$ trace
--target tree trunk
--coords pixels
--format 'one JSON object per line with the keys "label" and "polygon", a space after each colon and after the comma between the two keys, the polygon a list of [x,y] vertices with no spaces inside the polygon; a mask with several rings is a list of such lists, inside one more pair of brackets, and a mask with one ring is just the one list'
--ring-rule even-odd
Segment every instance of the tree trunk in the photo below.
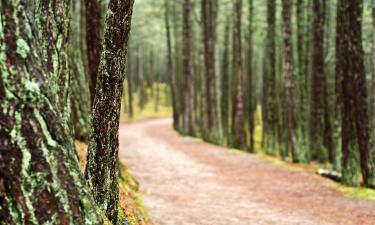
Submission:
{"label": "tree trunk", "polygon": [[284,73],[285,97],[287,117],[287,122],[289,130],[289,139],[291,146],[293,163],[294,162],[298,163],[300,158],[299,153],[299,147],[297,142],[296,131],[296,120],[294,104],[293,71],[293,60],[292,37],[291,14],[292,3],[291,0],[283,0],[282,3],[283,27],[284,41]]}
{"label": "tree trunk", "polygon": [[363,176],[364,184],[369,187],[375,188],[375,147],[371,139],[370,134],[371,121],[368,110],[367,92],[366,77],[364,63],[364,53],[362,45],[362,24],[363,4],[363,0],[353,0],[348,3],[347,7],[348,11],[347,17],[349,22],[348,36],[349,34],[349,52],[350,64],[349,75],[353,81],[351,85],[354,85],[354,117],[358,143],[360,152],[360,161],[361,171]]}
{"label": "tree trunk", "polygon": [[265,89],[265,100],[264,104],[266,107],[263,111],[265,115],[265,121],[264,125],[265,133],[265,146],[267,154],[274,155],[276,150],[278,116],[277,110],[276,85],[276,45],[275,41],[276,31],[276,4],[275,0],[267,0],[267,25],[268,23],[267,33],[266,56],[267,68],[265,72],[264,81],[263,85]]}
{"label": "tree trunk", "polygon": [[128,87],[127,85],[128,99],[128,116],[131,118],[133,118],[133,82],[133,72],[132,68],[130,52],[128,54],[127,64],[128,66],[127,71],[127,75],[128,83],[127,81]]}
{"label": "tree trunk", "polygon": [[90,82],[90,86],[91,106],[93,106],[96,93],[97,83],[98,70],[100,61],[100,57],[102,45],[101,31],[102,25],[101,23],[102,19],[101,4],[101,0],[85,0],[86,16],[86,29],[87,49],[88,69]]}
{"label": "tree trunk", "polygon": [[193,12],[193,2],[190,0],[184,0],[183,9],[183,16],[184,20],[183,25],[183,65],[184,69],[183,71],[185,80],[184,91],[184,105],[185,103],[184,112],[184,129],[187,134],[192,135],[194,134],[195,119],[194,100],[194,68],[193,61],[194,63],[193,56],[193,26],[192,22]]}
{"label": "tree trunk", "polygon": [[222,76],[221,85],[222,92],[221,105],[221,110],[222,116],[221,114],[224,136],[227,137],[229,136],[229,99],[230,93],[229,68],[230,68],[229,64],[229,51],[230,39],[229,41],[230,35],[230,21],[228,17],[226,23],[225,27],[224,46],[223,56],[222,61],[222,68],[221,72]]}
{"label": "tree trunk", "polygon": [[254,114],[256,106],[255,101],[255,91],[253,83],[254,82],[253,67],[253,0],[249,0],[249,14],[248,47],[248,63],[247,61],[248,69],[248,76],[247,81],[248,90],[247,88],[248,104],[248,115],[249,137],[249,152],[255,152],[254,145],[254,127],[255,129],[254,120]]}
{"label": "tree trunk", "polygon": [[241,42],[242,38],[241,31],[241,22],[242,14],[241,10],[242,6],[242,0],[236,0],[234,4],[234,21],[233,50],[234,62],[235,82],[234,103],[233,108],[232,121],[232,135],[231,146],[235,148],[239,148],[243,147],[244,143],[244,100],[243,85],[244,77],[243,79],[242,58],[242,46]]}
{"label": "tree trunk", "polygon": [[[82,43],[87,43],[77,38],[73,38],[70,40],[69,53],[69,63],[71,82],[71,86],[70,84],[72,94],[70,99],[71,103],[71,117],[73,128],[74,128],[75,138],[80,140],[87,141],[88,139],[90,127],[90,119],[91,109],[90,100],[89,83],[87,77],[85,73],[84,62],[82,54]],[[71,3],[71,23],[70,34],[82,34],[82,29],[84,29],[81,22],[82,12],[82,0],[77,0]]]}
{"label": "tree trunk", "polygon": [[142,111],[147,103],[146,86],[146,84],[144,72],[144,54],[143,49],[141,45],[139,45],[138,48],[137,58],[138,74],[137,78],[138,80],[138,84],[139,102],[139,106]]}
{"label": "tree trunk", "polygon": [[168,64],[167,73],[168,71],[169,83],[170,87],[172,96],[172,101],[173,119],[173,123],[174,129],[178,129],[179,111],[177,104],[178,99],[177,96],[178,95],[177,91],[178,89],[175,74],[174,64],[173,60],[172,45],[171,37],[169,13],[169,7],[168,0],[165,0],[165,18],[166,34],[167,38]]}
{"label": "tree trunk", "polygon": [[357,186],[359,183],[359,165],[361,169],[365,185],[371,187],[375,187],[375,175],[374,168],[375,158],[374,149],[370,135],[370,119],[368,113],[367,96],[363,54],[362,41],[362,19],[363,1],[359,0],[340,0],[338,7],[338,18],[342,17],[340,25],[339,33],[341,37],[339,40],[340,53],[344,55],[337,67],[338,73],[342,75],[342,90],[343,112],[342,137],[343,165],[343,177],[342,182],[348,185]]}
{"label": "tree trunk", "polygon": [[[0,63],[1,67],[0,86],[0,103],[3,109],[0,114],[0,182],[0,221],[10,224],[102,224],[101,218],[97,214],[95,205],[79,168],[77,157],[75,153],[73,141],[66,129],[68,123],[61,115],[61,95],[58,95],[58,101],[54,98],[56,91],[50,86],[56,81],[63,82],[68,75],[63,47],[67,43],[61,43],[61,48],[51,48],[45,49],[45,40],[53,41],[53,39],[41,39],[41,37],[59,37],[62,41],[67,41],[67,33],[52,29],[45,31],[43,22],[48,21],[50,27],[64,29],[69,27],[57,26],[56,20],[45,20],[47,12],[59,12],[57,18],[67,22],[67,2],[50,1],[51,5],[34,1],[33,9],[28,1],[1,1],[0,6],[1,19],[0,24]],[[53,54],[63,54],[54,66],[48,63]],[[39,20],[29,20],[33,15],[33,11],[40,15]],[[51,74],[54,67],[59,68],[58,74]],[[38,31],[37,37],[32,35],[31,30]]]}
{"label": "tree trunk", "polygon": [[120,1],[114,0],[110,0],[106,17],[106,29],[104,35],[103,50],[101,54],[96,92],[96,96],[93,107],[92,128],[88,152],[86,175],[98,206],[104,211],[110,221],[116,224],[118,217],[118,153],[119,143],[118,136],[119,120],[121,108],[121,98],[123,91],[123,83],[125,76],[123,70],[125,59],[127,52],[127,46],[131,25],[131,21],[133,4],[134,0],[126,0]]}
{"label": "tree trunk", "polygon": [[202,17],[203,33],[204,55],[204,72],[205,76],[206,92],[206,97],[207,123],[208,127],[207,134],[210,136],[205,138],[209,139],[207,140],[217,143],[222,141],[222,132],[221,121],[218,121],[219,117],[216,102],[217,104],[217,98],[216,87],[217,83],[216,78],[216,59],[216,39],[217,17],[217,10],[218,4],[217,0],[202,0]]}
{"label": "tree trunk", "polygon": [[313,38],[312,61],[311,90],[310,124],[310,146],[312,159],[318,160],[321,162],[327,162],[327,153],[325,148],[323,144],[324,124],[324,83],[325,79],[324,68],[324,22],[325,18],[324,7],[324,0],[317,0],[313,2]]}

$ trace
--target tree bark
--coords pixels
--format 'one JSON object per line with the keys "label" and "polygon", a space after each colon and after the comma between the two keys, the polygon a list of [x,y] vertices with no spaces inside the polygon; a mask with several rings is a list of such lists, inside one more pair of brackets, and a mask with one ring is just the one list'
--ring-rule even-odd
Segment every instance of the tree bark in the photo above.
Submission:
{"label": "tree bark", "polygon": [[185,103],[184,112],[184,129],[187,134],[192,135],[194,134],[195,119],[194,100],[194,68],[193,61],[194,63],[193,56],[193,26],[192,22],[193,10],[193,2],[190,0],[184,0],[183,9],[183,55],[183,67],[184,67],[183,71],[185,80],[184,91],[184,105]]}
{"label": "tree bark", "polygon": [[233,45],[234,68],[235,76],[235,84],[234,101],[232,119],[232,135],[231,146],[235,148],[239,148],[243,147],[244,143],[244,105],[243,80],[244,82],[242,63],[243,65],[242,52],[242,42],[241,22],[242,14],[241,10],[242,6],[242,0],[236,0],[234,4],[234,22]]}
{"label": "tree bark", "polygon": [[325,79],[324,68],[324,22],[325,18],[324,7],[324,0],[317,0],[313,2],[313,38],[312,61],[311,90],[310,124],[310,146],[312,159],[318,160],[321,162],[327,162],[327,153],[325,148],[323,144],[324,124],[324,83]]}
{"label": "tree bark", "polygon": [[88,151],[88,156],[86,172],[86,176],[95,198],[97,204],[105,213],[110,221],[116,224],[118,217],[118,154],[119,142],[118,138],[119,120],[121,108],[121,98],[123,91],[123,83],[125,76],[123,72],[123,68],[127,52],[127,46],[131,25],[132,11],[134,0],[124,0],[120,1],[114,0],[110,0],[106,17],[106,27],[104,35],[103,50],[101,54],[96,92],[96,96],[93,107],[92,126]]}
{"label": "tree bark", "polygon": [[173,122],[174,129],[178,129],[179,111],[177,104],[178,99],[177,96],[178,96],[177,89],[178,91],[177,83],[175,75],[175,72],[173,58],[172,45],[172,41],[170,27],[170,18],[169,20],[170,10],[168,2],[168,0],[165,0],[165,21],[167,41],[167,49],[168,53],[167,57],[168,63],[168,70],[169,83],[171,91],[172,97]]}
{"label": "tree bark", "polygon": [[102,24],[101,0],[85,0],[86,18],[86,29],[87,49],[88,69],[90,81],[90,86],[91,106],[93,106],[96,93],[98,72],[101,54],[102,42],[101,32]]}
{"label": "tree bark", "polygon": [[275,0],[267,0],[267,23],[266,52],[266,68],[263,85],[265,89],[264,92],[264,104],[267,107],[262,111],[265,115],[264,129],[265,135],[265,146],[267,154],[274,155],[276,150],[277,132],[278,117],[277,112],[276,85],[276,44],[275,40],[276,28],[276,4]]}
{"label": "tree bark", "polygon": [[283,30],[284,38],[284,73],[285,97],[287,116],[287,122],[289,130],[289,140],[291,145],[292,155],[293,162],[299,163],[299,147],[297,142],[296,131],[296,121],[294,101],[293,72],[293,60],[292,37],[291,14],[292,3],[291,0],[283,0],[282,3]]}
{"label": "tree bark", "polygon": [[[71,105],[71,120],[73,127],[75,138],[80,140],[87,141],[88,139],[90,128],[90,120],[91,108],[88,76],[85,73],[84,62],[82,54],[82,44],[86,44],[85,40],[83,41],[78,38],[73,38],[70,40],[69,51],[69,64],[71,81],[70,85],[72,94],[70,99]],[[82,0],[77,0],[71,3],[71,18],[70,34],[82,34],[82,29],[85,29],[82,25],[82,6]]]}
{"label": "tree bark", "polygon": [[375,187],[375,158],[374,147],[370,135],[370,120],[368,112],[366,84],[362,43],[362,20],[363,0],[357,0],[351,1],[347,0],[340,0],[338,7],[338,12],[342,17],[341,23],[339,31],[341,37],[339,41],[340,52],[344,57],[339,61],[343,64],[337,64],[339,74],[342,74],[342,90],[343,112],[342,135],[343,166],[343,177],[342,182],[348,185],[357,186],[359,183],[359,165],[362,173],[365,185],[369,187]]}
{"label": "tree bark", "polygon": [[224,49],[222,58],[221,83],[222,94],[221,103],[221,110],[222,116],[221,114],[224,136],[227,137],[229,136],[229,99],[230,93],[229,88],[230,90],[229,70],[230,66],[229,65],[229,51],[230,39],[229,41],[230,35],[230,21],[228,17],[226,23],[225,27],[224,44]]}
{"label": "tree bark", "polygon": [[206,90],[206,97],[207,123],[208,127],[207,134],[211,137],[206,137],[208,140],[216,143],[221,142],[222,138],[222,132],[221,121],[219,121],[219,116],[217,108],[217,91],[216,86],[218,82],[216,79],[216,58],[216,44],[217,36],[216,32],[217,26],[217,12],[218,4],[217,0],[202,0],[202,17],[203,33],[204,55],[204,67]]}
{"label": "tree bark", "polygon": [[254,121],[254,114],[256,106],[255,99],[255,91],[253,83],[254,82],[253,65],[253,10],[253,0],[249,0],[249,13],[248,46],[248,63],[247,61],[248,67],[248,74],[247,83],[248,89],[247,88],[248,103],[247,101],[248,107],[248,116],[249,138],[249,152],[255,152],[254,145],[254,130],[255,126]]}
{"label": "tree bark", "polygon": [[[34,1],[32,5],[27,1],[0,1],[0,104],[4,110],[0,110],[0,181],[0,220],[8,224],[102,224],[102,220],[97,214],[95,205],[79,168],[77,157],[75,153],[73,141],[66,129],[68,123],[61,115],[61,95],[55,98],[57,92],[51,86],[56,80],[65,81],[64,79],[53,79],[69,77],[63,49],[65,44],[61,42],[61,48],[52,49],[53,45],[46,49],[44,40],[53,41],[47,37],[56,37],[60,40],[67,40],[67,31],[51,29],[45,30],[41,22],[48,22],[49,27],[64,29],[68,28],[52,20],[45,20],[44,13],[48,11],[59,12],[57,18],[67,21],[66,2],[44,2]],[[53,54],[60,54],[62,58],[53,65],[48,63]],[[51,75],[52,68],[59,68],[57,77]],[[34,16],[33,11],[40,15],[40,20],[31,20]],[[37,31],[36,37],[31,31]],[[41,40],[42,36],[49,39]]]}
{"label": "tree bark", "polygon": [[127,73],[127,78],[128,80],[127,84],[128,84],[127,88],[128,96],[128,114],[130,118],[133,118],[133,82],[133,72],[131,64],[131,59],[130,52],[128,53],[127,66],[128,64]]}
{"label": "tree bark", "polygon": [[[70,93],[68,88],[70,79],[68,69],[68,43],[69,21],[68,17],[69,9],[69,1],[65,0],[59,1],[54,0],[52,1],[46,1],[34,0],[34,10],[35,24],[37,29],[36,36],[41,47],[42,62],[44,67],[49,76],[51,87],[60,115],[67,124],[70,119],[70,102],[68,97]],[[67,125],[66,129],[70,129]]]}

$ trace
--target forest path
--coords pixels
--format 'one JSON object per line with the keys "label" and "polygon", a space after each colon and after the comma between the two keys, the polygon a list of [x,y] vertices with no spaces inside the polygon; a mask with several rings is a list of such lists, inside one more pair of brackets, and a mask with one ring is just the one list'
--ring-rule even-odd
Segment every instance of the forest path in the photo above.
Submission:
{"label": "forest path", "polygon": [[160,225],[206,225],[279,224],[304,224],[337,224],[348,225],[367,224],[371,225],[375,224],[375,203],[367,201],[346,198],[342,194],[330,187],[331,181],[305,172],[291,170],[260,159],[254,155],[243,154],[186,137],[182,137],[172,130],[171,119],[155,119],[129,124],[121,124],[120,129],[120,158],[131,170],[140,183],[145,204],[155,224]]}

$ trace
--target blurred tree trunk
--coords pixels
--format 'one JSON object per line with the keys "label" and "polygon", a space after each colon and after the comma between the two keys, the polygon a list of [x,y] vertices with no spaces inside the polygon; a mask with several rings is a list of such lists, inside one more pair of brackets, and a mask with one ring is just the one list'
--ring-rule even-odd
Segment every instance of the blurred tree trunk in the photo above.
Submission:
{"label": "blurred tree trunk", "polygon": [[[342,6],[343,2],[341,0],[337,2],[336,29],[336,44],[335,48],[336,50],[335,54],[336,56],[335,61],[336,59],[335,82],[335,106],[334,110],[333,135],[335,152],[342,153],[342,134],[343,112],[343,89],[342,85],[343,79],[343,75],[347,65],[345,65],[345,50],[347,47],[344,41],[345,39],[341,36],[345,33],[344,30],[345,26],[344,25],[345,20],[344,19],[344,11]],[[341,161],[337,165],[336,170],[341,171],[341,166],[342,162]]]}
{"label": "blurred tree trunk", "polygon": [[222,94],[221,103],[221,111],[222,115],[221,116],[224,135],[227,139],[229,135],[229,99],[230,93],[229,88],[230,90],[229,71],[230,67],[229,58],[229,54],[230,54],[229,50],[230,40],[229,41],[230,35],[230,20],[228,17],[225,25],[224,44],[224,49],[222,58],[221,83]]}
{"label": "blurred tree trunk", "polygon": [[350,30],[350,23],[347,18],[349,13],[347,8],[350,0],[339,0],[337,8],[337,51],[336,72],[339,80],[336,80],[336,85],[340,85],[342,89],[342,99],[341,97],[342,105],[342,151],[343,157],[342,164],[342,178],[341,182],[346,185],[353,186],[359,186],[359,153],[355,129],[354,113],[353,97],[354,93],[351,76],[349,69],[350,69],[349,62],[352,63],[349,59],[349,40],[348,33]]}
{"label": "blurred tree trunk", "polygon": [[[87,141],[88,139],[90,128],[90,122],[91,106],[90,99],[89,82],[88,77],[85,73],[84,62],[82,54],[82,44],[86,44],[86,40],[81,40],[78,38],[71,38],[69,48],[69,62],[71,81],[71,85],[70,85],[72,94],[70,98],[71,104],[71,118],[76,140],[77,139]],[[85,29],[83,26],[81,17],[83,16],[82,14],[83,0],[77,0],[71,3],[71,18],[70,34],[80,34],[80,37],[83,39],[82,30]]]}
{"label": "blurred tree trunk", "polygon": [[333,131],[333,119],[334,111],[331,102],[333,102],[332,94],[330,92],[333,88],[330,82],[334,73],[333,69],[333,59],[334,58],[330,57],[332,42],[332,35],[331,31],[333,30],[332,9],[332,4],[328,1],[324,1],[325,21],[325,25],[324,56],[324,68],[325,72],[324,91],[324,139],[323,143],[326,148],[328,153],[329,159],[333,167],[333,169],[337,171],[338,166],[337,166],[340,162],[338,158],[340,154],[337,154],[341,151],[336,151],[334,146]]}
{"label": "blurred tree trunk", "polygon": [[90,82],[90,86],[91,106],[93,105],[96,92],[98,71],[100,61],[100,57],[102,45],[101,30],[102,26],[101,22],[102,20],[101,0],[85,0],[86,18],[86,29],[87,49],[88,69]]}
{"label": "blurred tree trunk", "polygon": [[[37,29],[36,36],[41,48],[42,63],[48,74],[54,99],[57,105],[60,114],[66,125],[70,120],[70,102],[68,97],[70,93],[69,85],[70,77],[68,63],[68,43],[69,21],[68,17],[69,11],[69,1],[65,0],[57,2],[55,0],[46,2],[35,0],[34,3],[35,10],[34,8],[35,25]],[[66,130],[70,129],[67,125]]]}
{"label": "blurred tree trunk", "polygon": [[309,103],[308,98],[308,89],[306,89],[308,77],[306,66],[305,62],[308,55],[306,52],[307,51],[307,47],[306,43],[309,43],[309,38],[306,38],[305,34],[309,30],[307,25],[306,12],[306,0],[297,0],[296,5],[297,36],[297,51],[298,76],[295,83],[297,84],[295,89],[298,94],[297,102],[297,106],[296,108],[298,113],[297,116],[297,138],[299,143],[300,157],[300,161],[307,162],[309,161],[308,138],[308,107]]}
{"label": "blurred tree trunk", "polygon": [[247,65],[248,65],[247,69],[248,74],[247,81],[247,92],[248,100],[247,98],[248,110],[248,117],[249,137],[249,152],[255,152],[254,145],[254,130],[255,126],[254,123],[254,113],[256,109],[255,90],[253,83],[254,82],[253,65],[253,0],[249,0],[249,12],[248,45],[248,60]]}
{"label": "blurred tree trunk", "polygon": [[348,19],[348,29],[349,49],[348,60],[350,74],[347,74],[352,80],[351,84],[353,85],[354,97],[352,104],[354,101],[354,114],[355,126],[360,154],[360,164],[364,182],[366,186],[375,188],[375,147],[370,135],[371,121],[368,110],[367,91],[366,78],[364,62],[364,53],[362,45],[362,27],[363,5],[363,0],[353,0],[348,3],[347,7],[348,13],[346,18]]}
{"label": "blurred tree trunk", "polygon": [[338,7],[338,18],[342,18],[340,24],[339,34],[341,37],[339,40],[340,53],[344,55],[337,67],[339,74],[342,74],[342,90],[343,112],[342,134],[343,170],[342,182],[348,185],[355,186],[359,185],[359,168],[361,169],[365,185],[371,187],[375,187],[375,160],[374,147],[370,135],[370,118],[368,112],[366,81],[364,67],[364,60],[362,44],[362,20],[363,0],[340,0]]}
{"label": "blurred tree trunk", "polygon": [[194,93],[194,81],[193,48],[193,40],[194,36],[193,31],[193,2],[190,0],[184,0],[183,7],[183,66],[184,82],[185,80],[184,89],[184,105],[185,103],[184,112],[184,131],[188,134],[193,136],[195,127]]}
{"label": "blurred tree trunk", "polygon": [[291,15],[292,7],[292,0],[283,0],[282,3],[283,30],[284,40],[284,73],[285,97],[287,117],[287,122],[289,130],[289,141],[291,145],[291,149],[293,162],[299,163],[299,147],[297,142],[296,131],[296,121],[294,100],[293,73],[294,66],[293,65],[293,60],[292,37]]}
{"label": "blurred tree trunk", "polygon": [[218,4],[217,0],[202,0],[202,17],[203,33],[204,55],[204,67],[206,99],[207,121],[207,131],[208,137],[205,138],[213,142],[218,143],[222,142],[222,129],[221,122],[219,118],[219,110],[217,106],[217,98],[219,98],[216,87],[218,82],[216,79],[216,44],[217,36],[216,32],[217,28],[217,12]]}
{"label": "blurred tree trunk", "polygon": [[178,94],[177,91],[178,89],[175,74],[175,73],[172,48],[172,40],[170,28],[170,18],[169,20],[170,10],[169,1],[165,0],[165,19],[167,47],[168,54],[167,56],[168,61],[167,70],[169,79],[169,83],[171,91],[172,97],[173,122],[174,129],[178,129],[179,111],[179,109],[177,105],[178,97],[177,99]]}
{"label": "blurred tree trunk", "polygon": [[138,45],[137,51],[137,60],[138,74],[137,78],[138,80],[138,84],[139,104],[139,108],[143,110],[147,102],[146,86],[147,86],[144,73],[144,54],[143,49],[141,45]]}
{"label": "blurred tree trunk", "polygon": [[265,120],[264,123],[265,149],[267,154],[274,155],[276,151],[277,131],[278,117],[277,113],[276,82],[276,45],[275,41],[276,31],[276,4],[275,0],[267,0],[267,30],[265,60],[266,60],[265,67],[263,85],[264,90],[263,103],[266,106],[263,111]]}
{"label": "blurred tree trunk", "polygon": [[[67,129],[67,121],[63,116],[67,107],[62,104],[70,95],[66,88],[68,72],[65,49],[68,38],[67,33],[69,28],[68,11],[68,1],[56,1],[44,2],[34,1],[32,5],[27,1],[1,1],[0,6],[0,56],[1,73],[0,80],[0,103],[4,109],[0,111],[0,182],[0,221],[9,224],[102,224],[101,219],[97,214],[95,205],[79,168],[73,142]],[[52,37],[58,37],[61,42],[59,46],[54,46]],[[51,60],[56,54],[61,57],[53,65]],[[36,15],[40,16],[35,20],[28,20]],[[49,47],[45,48],[46,43],[51,43]],[[50,13],[54,13],[55,17],[50,17]],[[47,24],[51,29],[45,29]],[[31,34],[31,30],[38,32]]]}
{"label": "blurred tree trunk", "polygon": [[233,108],[232,121],[232,134],[231,147],[238,148],[243,147],[244,143],[244,98],[243,87],[244,81],[242,55],[242,46],[241,42],[242,38],[241,32],[242,4],[242,0],[236,0],[234,4],[234,16],[233,49],[234,64],[235,80],[234,103]]}
{"label": "blurred tree trunk", "polygon": [[128,52],[128,54],[127,65],[128,65],[127,72],[128,77],[127,75],[128,80],[127,84],[128,84],[127,88],[128,98],[128,116],[131,118],[133,118],[133,82],[133,74],[131,58],[130,52]]}
{"label": "blurred tree trunk", "polygon": [[128,0],[119,1],[115,0],[110,0],[106,17],[106,27],[104,35],[103,50],[101,54],[96,92],[96,97],[93,106],[92,129],[89,142],[86,176],[95,198],[97,204],[103,210],[110,221],[117,224],[119,195],[118,188],[118,155],[119,143],[118,136],[119,120],[121,108],[121,99],[123,91],[123,84],[125,76],[123,68],[127,52],[127,45],[129,38],[131,23],[132,11],[134,0]]}
{"label": "blurred tree trunk", "polygon": [[324,4],[324,0],[317,0],[313,2],[312,8],[313,10],[313,36],[312,63],[311,86],[310,126],[310,146],[312,159],[318,160],[321,162],[327,162],[327,153],[323,143],[324,133],[324,88],[325,84],[324,63],[324,24],[325,19]]}

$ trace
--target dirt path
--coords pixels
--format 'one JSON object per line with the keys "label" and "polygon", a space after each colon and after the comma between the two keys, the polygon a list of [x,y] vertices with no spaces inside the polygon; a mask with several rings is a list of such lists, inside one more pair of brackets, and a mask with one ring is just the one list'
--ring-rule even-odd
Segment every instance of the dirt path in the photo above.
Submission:
{"label": "dirt path", "polygon": [[120,130],[120,157],[131,169],[133,173],[140,183],[146,206],[155,224],[180,225],[202,225],[263,224],[267,225],[278,224],[310,224],[375,225],[375,203],[361,200],[348,199],[330,187],[331,181],[300,171],[292,171],[259,159],[253,155],[235,153],[223,148],[180,136],[171,129],[171,119],[156,119],[131,124],[121,125]]}

